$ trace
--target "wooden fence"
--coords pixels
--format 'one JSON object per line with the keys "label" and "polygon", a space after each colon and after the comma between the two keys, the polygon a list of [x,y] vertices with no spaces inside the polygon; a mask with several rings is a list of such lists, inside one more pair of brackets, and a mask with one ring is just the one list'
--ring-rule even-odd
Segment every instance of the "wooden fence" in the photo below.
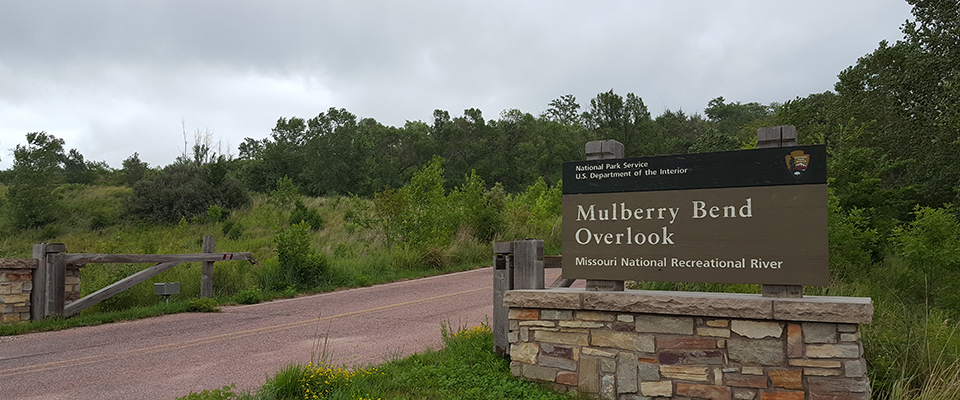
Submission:
{"label": "wooden fence", "polygon": [[[126,290],[181,263],[188,262],[202,262],[201,283],[201,297],[212,297],[213,264],[218,261],[247,260],[256,265],[256,261],[249,252],[227,253],[214,253],[215,238],[208,235],[203,239],[203,254],[100,254],[66,253],[66,245],[45,243],[34,245],[33,254],[38,263],[33,278],[33,290],[31,294],[31,312],[33,320],[40,320],[53,315],[70,316]],[[67,266],[85,267],[89,263],[157,263],[69,304],[65,304],[65,278]]]}

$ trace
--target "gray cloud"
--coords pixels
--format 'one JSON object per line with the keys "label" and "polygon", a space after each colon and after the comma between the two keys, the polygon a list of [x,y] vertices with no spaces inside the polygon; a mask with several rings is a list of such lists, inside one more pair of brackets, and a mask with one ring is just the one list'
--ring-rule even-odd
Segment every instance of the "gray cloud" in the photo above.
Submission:
{"label": "gray cloud", "polygon": [[[742,1],[730,2],[679,1],[519,2],[390,1],[340,2],[166,1],[0,2],[0,148],[7,149],[24,142],[25,132],[43,130],[65,139],[68,147],[80,150],[88,159],[104,160],[114,167],[135,151],[153,165],[168,165],[183,147],[183,125],[190,137],[195,130],[209,131],[235,147],[244,137],[265,138],[279,116],[311,117],[331,107],[342,107],[362,117],[372,117],[388,125],[402,125],[405,120],[429,120],[434,109],[445,109],[458,116],[464,108],[480,108],[488,119],[511,107],[538,115],[552,98],[571,93],[585,106],[595,94],[612,89],[621,94],[632,92],[642,97],[655,115],[667,108],[698,112],[717,95],[732,101],[778,102],[832,89],[837,73],[877,47],[878,41],[900,39],[899,27],[909,16],[909,5],[900,1],[819,1],[799,2]],[[0,168],[8,168],[13,157],[3,151]]]}

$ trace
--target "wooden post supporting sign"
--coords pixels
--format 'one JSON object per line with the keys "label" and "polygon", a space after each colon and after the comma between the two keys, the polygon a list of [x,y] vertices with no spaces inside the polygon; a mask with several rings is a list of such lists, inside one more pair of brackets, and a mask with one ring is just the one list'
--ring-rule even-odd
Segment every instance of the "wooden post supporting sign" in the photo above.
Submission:
{"label": "wooden post supporting sign", "polygon": [[[758,129],[758,148],[785,147],[798,145],[798,135],[795,126],[785,125],[787,126],[778,126],[766,127]],[[798,298],[802,297],[803,287],[800,285],[774,285],[764,284],[762,287],[762,297],[790,298]]]}
{"label": "wooden post supporting sign", "polygon": [[[585,144],[585,160],[616,159],[623,158],[625,153],[623,144],[614,140],[604,140],[600,141],[592,141]],[[624,291],[624,281],[620,280],[600,280],[586,279],[586,290],[591,291]]]}

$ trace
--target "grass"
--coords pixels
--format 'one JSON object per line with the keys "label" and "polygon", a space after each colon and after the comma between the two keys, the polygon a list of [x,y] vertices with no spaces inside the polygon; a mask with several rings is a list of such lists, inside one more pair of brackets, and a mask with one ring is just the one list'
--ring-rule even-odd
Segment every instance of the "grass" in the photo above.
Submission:
{"label": "grass", "polygon": [[236,392],[230,387],[190,394],[179,399],[187,400],[234,399],[283,400],[294,399],[496,399],[584,399],[589,398],[579,394],[563,394],[536,383],[515,379],[510,372],[508,359],[493,352],[493,336],[486,324],[471,328],[461,327],[453,330],[446,324],[442,329],[444,349],[430,350],[403,358],[390,360],[376,367],[347,368],[328,365],[322,360],[312,360],[305,365],[291,364],[269,377],[265,385],[255,392]]}
{"label": "grass", "polygon": [[[215,235],[217,252],[251,252],[260,263],[256,266],[244,261],[217,262],[214,268],[213,297],[218,304],[249,303],[334,290],[340,288],[361,287],[471,269],[489,264],[490,245],[481,243],[462,232],[447,246],[416,250],[400,247],[386,248],[373,230],[353,222],[347,217],[370,209],[368,200],[344,197],[302,198],[304,205],[317,212],[324,221],[322,229],[308,231],[309,250],[326,259],[329,267],[327,275],[317,285],[303,286],[264,287],[272,266],[277,268],[276,241],[278,229],[287,229],[291,210],[276,206],[264,194],[254,194],[250,204],[217,221],[206,218],[183,219],[179,224],[158,225],[127,219],[122,215],[123,203],[133,194],[129,188],[86,185],[62,185],[56,191],[63,197],[59,221],[40,229],[18,230],[0,222],[0,257],[30,258],[33,243],[56,242],[65,244],[68,252],[83,253],[170,254],[201,252],[203,235]],[[83,311],[76,317],[47,322],[32,322],[0,325],[0,336],[61,329],[182,312],[177,306],[199,297],[201,263],[184,263]],[[150,264],[88,264],[81,272],[81,296],[87,295],[146,267]],[[170,306],[152,292],[155,282],[181,282],[181,295],[172,296]]]}

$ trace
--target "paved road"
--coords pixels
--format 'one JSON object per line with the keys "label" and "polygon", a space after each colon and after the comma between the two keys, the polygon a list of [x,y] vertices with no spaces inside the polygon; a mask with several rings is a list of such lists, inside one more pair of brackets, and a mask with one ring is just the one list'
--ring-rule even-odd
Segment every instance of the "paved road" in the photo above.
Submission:
{"label": "paved road", "polygon": [[[329,359],[335,365],[375,365],[387,358],[441,347],[440,324],[475,326],[492,316],[492,268],[485,268],[466,272],[246,306],[225,307],[222,313],[191,313],[60,331],[0,338],[0,399],[172,399],[189,393],[236,383],[240,389],[255,389],[262,385],[266,376],[291,363],[306,363],[316,356],[326,336]],[[547,270],[547,283],[560,274],[558,270]]]}

